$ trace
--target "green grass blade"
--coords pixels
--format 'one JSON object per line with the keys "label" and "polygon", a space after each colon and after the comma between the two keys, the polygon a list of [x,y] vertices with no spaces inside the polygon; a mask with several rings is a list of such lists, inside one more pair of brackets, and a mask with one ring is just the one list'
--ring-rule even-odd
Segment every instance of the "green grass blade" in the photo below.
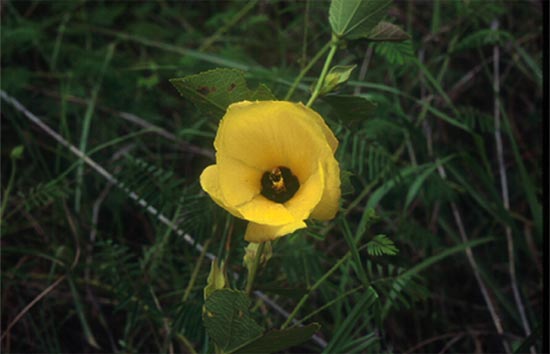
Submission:
{"label": "green grass blade", "polygon": [[[111,43],[107,48],[107,52],[104,60],[98,80],[92,92],[91,98],[86,111],[83,121],[79,146],[79,150],[86,153],[90,127],[96,104],[98,95],[106,69],[110,62],[115,51],[115,43]],[[75,189],[75,203],[74,205],[76,213],[80,211],[81,198],[83,186],[82,187],[83,181],[84,161],[81,161],[77,169],[77,177]]]}

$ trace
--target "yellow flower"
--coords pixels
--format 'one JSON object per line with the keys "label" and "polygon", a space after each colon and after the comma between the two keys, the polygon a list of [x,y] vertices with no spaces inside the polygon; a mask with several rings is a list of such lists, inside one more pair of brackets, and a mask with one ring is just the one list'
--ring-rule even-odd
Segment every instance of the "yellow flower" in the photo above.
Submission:
{"label": "yellow flower", "polygon": [[338,141],[321,116],[304,105],[283,101],[244,101],[230,105],[220,123],[214,143],[216,151],[216,164],[207,167],[201,175],[200,182],[202,187],[216,203],[235,216],[249,221],[244,238],[250,242],[262,242],[283,236],[306,226],[304,220],[311,218],[322,220],[332,219],[336,214],[340,197],[340,177],[339,166],[334,156]]}

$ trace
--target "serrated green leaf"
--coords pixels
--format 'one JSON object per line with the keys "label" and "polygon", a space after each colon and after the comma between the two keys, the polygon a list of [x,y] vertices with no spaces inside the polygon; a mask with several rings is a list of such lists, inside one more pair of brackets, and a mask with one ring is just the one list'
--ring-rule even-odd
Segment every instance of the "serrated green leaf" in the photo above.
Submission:
{"label": "serrated green leaf", "polygon": [[250,301],[244,292],[228,289],[221,289],[213,292],[205,302],[203,314],[203,322],[208,334],[224,352],[228,352],[241,346],[262,335],[263,329],[250,317],[249,312]]}
{"label": "serrated green leaf", "polygon": [[367,243],[367,251],[370,255],[374,256],[389,255],[396,255],[399,251],[397,247],[395,246],[394,242],[385,235],[380,234],[375,236],[372,240]]}
{"label": "serrated green leaf", "polygon": [[348,81],[350,77],[353,70],[355,69],[356,65],[346,66],[342,66],[339,65],[332,67],[326,77],[320,90],[320,95],[324,95],[331,92],[335,90],[342,84]]}
{"label": "serrated green leaf", "polygon": [[242,70],[218,68],[187,77],[170,79],[170,81],[182,96],[194,103],[204,113],[216,118],[222,117],[229,105],[235,102],[246,100],[277,100],[266,85],[261,85],[255,90],[249,90]]}
{"label": "serrated green leaf", "polygon": [[398,26],[388,22],[381,21],[372,29],[367,38],[368,40],[375,41],[403,41],[411,39],[410,35],[403,30]]}
{"label": "serrated green leaf", "polygon": [[323,97],[323,100],[329,104],[332,108],[340,120],[345,121],[350,121],[368,118],[374,111],[377,105],[365,97],[363,96],[341,95],[329,95]]}
{"label": "serrated green leaf", "polygon": [[390,0],[332,0],[329,10],[329,21],[333,32],[338,38],[355,39],[368,36],[370,32],[382,19],[385,15],[392,1]]}
{"label": "serrated green leaf", "polygon": [[313,334],[319,330],[321,326],[317,323],[313,323],[306,326],[290,328],[283,330],[273,330],[269,331],[261,337],[250,342],[234,351],[235,354],[256,353],[269,353],[278,352],[305,342],[311,338]]}

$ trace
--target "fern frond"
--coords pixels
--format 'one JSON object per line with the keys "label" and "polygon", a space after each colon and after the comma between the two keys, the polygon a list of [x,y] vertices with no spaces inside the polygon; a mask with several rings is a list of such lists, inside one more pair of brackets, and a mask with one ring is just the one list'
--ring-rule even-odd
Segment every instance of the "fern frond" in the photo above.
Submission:
{"label": "fern frond", "polygon": [[50,203],[55,200],[63,199],[69,197],[70,191],[64,180],[55,179],[45,183],[40,183],[30,189],[27,193],[19,192],[18,195],[23,201],[24,208],[28,212],[34,209],[42,207]]}
{"label": "fern frond", "polygon": [[500,45],[508,41],[513,40],[513,36],[509,32],[502,30],[486,29],[482,29],[466,37],[459,42],[453,51],[453,52],[457,52],[480,47],[487,46]]}
{"label": "fern frond", "polygon": [[385,42],[375,43],[375,53],[385,58],[391,65],[395,65],[400,66],[406,64],[410,62],[415,58],[414,51],[412,45],[412,43],[409,39],[408,41],[398,42]]}
{"label": "fern frond", "polygon": [[174,176],[174,172],[151,164],[139,158],[127,155],[121,170],[115,177],[121,182],[121,187],[128,190],[137,193],[147,204],[156,208],[159,212],[170,213],[178,203],[183,189],[184,181]]}
{"label": "fern frond", "polygon": [[367,159],[366,161],[368,172],[368,176],[369,180],[373,180],[377,178],[386,179],[386,180],[396,178],[399,184],[400,178],[399,171],[395,163],[392,155],[387,149],[382,146],[378,144],[374,143],[369,146]]}
{"label": "fern frond", "polygon": [[394,242],[385,235],[381,234],[375,236],[372,240],[367,243],[367,251],[371,256],[392,255],[396,255],[399,251],[397,247],[395,246]]}
{"label": "fern frond", "polygon": [[404,307],[409,309],[414,302],[422,301],[429,297],[430,293],[429,289],[425,286],[425,282],[424,278],[417,274],[406,274],[406,269],[389,264],[384,266],[367,259],[367,270],[372,281],[373,286],[379,294],[383,295],[386,300],[385,311],[392,307],[398,309]]}

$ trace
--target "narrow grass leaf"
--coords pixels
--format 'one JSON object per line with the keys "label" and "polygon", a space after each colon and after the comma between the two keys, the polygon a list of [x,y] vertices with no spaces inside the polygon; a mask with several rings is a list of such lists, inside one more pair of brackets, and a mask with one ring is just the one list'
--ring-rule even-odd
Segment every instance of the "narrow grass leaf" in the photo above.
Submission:
{"label": "narrow grass leaf", "polygon": [[365,271],[363,267],[357,246],[353,237],[352,236],[350,228],[348,222],[345,218],[341,218],[342,224],[344,227],[343,233],[347,244],[350,249],[353,261],[352,263],[357,274],[362,283],[365,288],[369,288],[369,282]]}
{"label": "narrow grass leaf", "polygon": [[342,347],[350,342],[351,334],[363,314],[368,317],[369,310],[379,299],[378,295],[374,288],[370,287],[366,290],[366,294],[360,298],[353,308],[347,315],[344,320],[336,330],[327,346],[323,351],[323,353],[329,353],[342,352]]}
{"label": "narrow grass leaf", "polygon": [[80,296],[77,290],[74,282],[70,276],[67,279],[69,283],[70,290],[73,297],[76,311],[77,314],[83,329],[85,338],[89,345],[96,349],[101,349],[96,340],[91,330],[85,315],[84,310]]}
{"label": "narrow grass leaf", "polygon": [[[94,114],[97,98],[101,87],[104,74],[114,54],[116,45],[114,42],[108,45],[104,61],[101,68],[101,71],[96,84],[93,89],[91,97],[83,121],[79,146],[79,150],[86,153],[89,134],[92,118]],[[75,191],[75,211],[79,213],[81,200],[83,179],[84,161],[81,160],[76,172],[77,176]]]}
{"label": "narrow grass leaf", "polygon": [[406,279],[437,263],[445,258],[469,248],[471,248],[493,241],[494,237],[488,237],[476,240],[475,240],[460,244],[451,248],[449,248],[435,255],[428,258],[399,275],[399,276],[396,280],[398,286],[392,289],[389,295],[389,299],[384,306],[382,318],[386,318],[387,313],[392,305],[393,300],[397,297],[397,293],[401,291],[403,282],[398,282],[402,279]]}
{"label": "narrow grass leaf", "polygon": [[431,165],[433,166],[427,166],[426,170],[421,173],[410,186],[405,200],[405,204],[403,210],[406,210],[414,199],[425,181],[437,168],[439,163],[441,166],[456,156],[449,156],[437,162]]}

